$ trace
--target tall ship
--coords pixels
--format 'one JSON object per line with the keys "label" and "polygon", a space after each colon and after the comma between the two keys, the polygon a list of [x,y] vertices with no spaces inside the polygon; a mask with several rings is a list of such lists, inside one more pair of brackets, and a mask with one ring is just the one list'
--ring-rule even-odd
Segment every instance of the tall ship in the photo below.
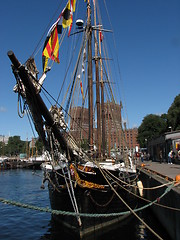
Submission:
{"label": "tall ship", "polygon": [[[21,112],[28,117],[43,144],[47,160],[42,165],[44,176],[43,182],[48,181],[49,197],[53,213],[53,218],[81,237],[89,235],[93,232],[108,228],[123,220],[135,211],[137,206],[138,174],[135,163],[126,138],[121,116],[122,104],[119,96],[120,68],[111,68],[116,60],[109,53],[108,49],[114,47],[112,29],[105,28],[100,10],[108,11],[107,6],[103,7],[103,1],[95,1],[70,0],[65,2],[55,21],[51,23],[49,30],[44,38],[44,42],[41,49],[42,61],[42,67],[37,67],[40,61],[35,62],[35,53],[23,64],[19,61],[13,51],[7,52],[12,64],[12,71],[16,79],[16,83],[13,90],[17,93]],[[45,87],[50,80],[51,89],[49,90]],[[56,92],[51,93],[53,85]],[[55,67],[57,74],[52,74]]]}

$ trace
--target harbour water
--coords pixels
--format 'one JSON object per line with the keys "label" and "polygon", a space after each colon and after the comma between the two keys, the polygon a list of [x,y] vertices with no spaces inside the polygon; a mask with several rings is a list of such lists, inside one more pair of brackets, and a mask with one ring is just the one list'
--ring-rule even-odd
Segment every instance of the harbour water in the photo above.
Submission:
{"label": "harbour water", "polygon": [[[51,219],[51,214],[49,213],[36,211],[26,208],[17,207],[0,202],[0,240],[17,240],[21,239],[36,240],[76,240],[73,236],[65,231],[63,227],[55,224]],[[44,190],[40,189],[42,181],[42,171],[40,170],[33,172],[31,170],[18,169],[14,170],[0,171],[0,198],[7,199],[41,207],[50,207],[47,186]],[[134,216],[127,221],[119,225],[117,229],[97,237],[95,234],[89,239],[107,240],[112,239],[141,240],[139,239],[152,240],[158,239],[138,220]],[[162,239],[169,240],[168,235],[161,225],[154,216],[150,210],[146,210],[137,214],[148,224],[150,225],[152,229],[160,235]]]}

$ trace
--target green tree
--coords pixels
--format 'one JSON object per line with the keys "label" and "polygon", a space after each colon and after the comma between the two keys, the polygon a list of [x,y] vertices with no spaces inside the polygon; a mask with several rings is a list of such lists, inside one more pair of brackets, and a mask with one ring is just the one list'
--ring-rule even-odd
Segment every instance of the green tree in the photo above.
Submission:
{"label": "green tree", "polygon": [[20,136],[12,136],[14,137],[9,137],[8,143],[5,147],[5,154],[8,155],[14,156],[17,155],[15,156],[20,155],[18,154],[25,151],[25,142],[20,140]]}
{"label": "green tree", "polygon": [[36,146],[37,154],[40,155],[42,154],[43,150],[43,145],[42,141],[38,138],[36,141],[35,146]]}
{"label": "green tree", "polygon": [[139,144],[140,144],[140,147],[146,147],[147,141],[159,136],[166,131],[167,127],[167,118],[163,114],[162,117],[158,115],[152,114],[148,114],[150,115],[145,116],[142,122],[142,123],[138,129],[138,135],[137,139]]}
{"label": "green tree", "polygon": [[5,146],[4,142],[0,142],[0,156],[4,155]]}
{"label": "green tree", "polygon": [[168,110],[167,116],[168,120],[168,124],[170,128],[171,126],[173,131],[178,130],[180,130],[180,94],[175,97],[174,101]]}

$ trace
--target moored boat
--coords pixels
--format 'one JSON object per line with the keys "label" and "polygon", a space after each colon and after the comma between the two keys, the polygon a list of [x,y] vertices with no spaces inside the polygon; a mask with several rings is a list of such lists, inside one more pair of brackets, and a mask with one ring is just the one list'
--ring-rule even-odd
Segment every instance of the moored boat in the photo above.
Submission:
{"label": "moored boat", "polygon": [[[87,19],[76,21],[77,29],[72,30],[76,6],[80,1],[71,0],[67,3],[57,19],[49,30],[42,51],[43,70],[40,78],[38,72],[34,58],[29,58],[25,64],[21,64],[12,51],[8,52],[16,82],[14,89],[23,100],[26,110],[33,122],[36,130],[44,146],[47,158],[47,162],[42,165],[44,176],[43,182],[48,181],[49,195],[52,209],[58,212],[53,216],[59,220],[67,227],[81,236],[87,235],[113,225],[126,217],[133,212],[137,205],[137,191],[138,173],[124,134],[121,112],[122,104],[119,98],[119,105],[115,99],[114,91],[117,95],[118,90],[111,87],[117,75],[110,76],[109,60],[106,54],[105,34],[111,34],[109,30],[104,29],[102,23],[97,25],[96,18],[99,14],[99,9],[96,1],[84,3],[82,7],[86,7],[85,15]],[[62,85],[57,99],[51,98],[56,102],[48,107],[42,97],[42,93],[50,96],[43,84],[51,68],[52,62],[59,62],[59,48],[65,38],[66,31],[68,36],[65,43],[66,48],[68,41],[72,41],[75,45],[72,49],[74,53],[69,53],[67,57],[71,57],[65,73],[65,78],[61,77]],[[82,37],[78,52],[79,39],[77,35]],[[115,153],[110,150],[116,149]],[[74,65],[73,70],[69,69]]]}

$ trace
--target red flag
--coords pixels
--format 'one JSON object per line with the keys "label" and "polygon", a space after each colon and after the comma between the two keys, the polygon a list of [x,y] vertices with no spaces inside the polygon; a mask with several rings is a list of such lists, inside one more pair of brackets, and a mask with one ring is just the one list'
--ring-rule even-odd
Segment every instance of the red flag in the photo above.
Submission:
{"label": "red flag", "polygon": [[83,101],[84,99],[84,94],[82,84],[82,80],[80,83],[81,91],[81,93],[83,97]]}
{"label": "red flag", "polygon": [[103,35],[101,31],[99,31],[100,41],[101,43],[103,40]]}

